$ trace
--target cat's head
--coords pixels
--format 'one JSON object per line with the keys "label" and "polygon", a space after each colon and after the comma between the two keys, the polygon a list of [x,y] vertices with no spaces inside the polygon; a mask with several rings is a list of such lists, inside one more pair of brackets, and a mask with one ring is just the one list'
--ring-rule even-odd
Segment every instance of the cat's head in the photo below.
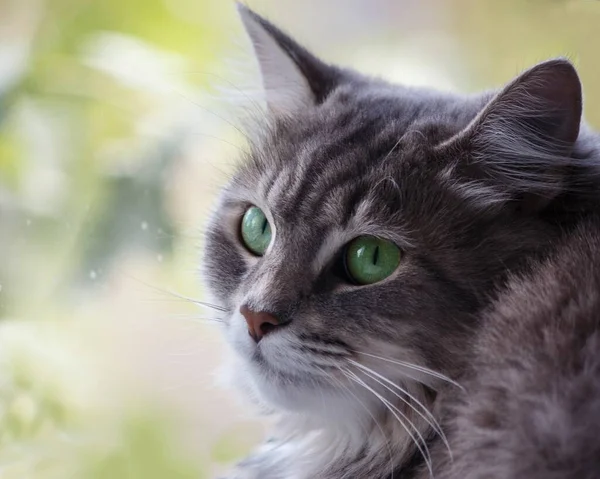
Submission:
{"label": "cat's head", "polygon": [[323,63],[268,22],[242,7],[241,14],[255,50],[264,84],[268,114],[261,137],[252,142],[250,153],[222,193],[207,230],[203,274],[214,299],[225,309],[224,335],[237,354],[238,381],[266,404],[294,411],[309,411],[333,416],[351,403],[371,401],[357,391],[370,389],[385,398],[391,395],[388,380],[410,390],[413,384],[424,383],[434,390],[459,372],[476,322],[474,314],[483,306],[509,270],[519,268],[528,255],[539,252],[555,232],[543,215],[563,191],[580,127],[581,89],[575,69],[565,60],[552,60],[526,71],[499,92],[464,97],[392,85]]}

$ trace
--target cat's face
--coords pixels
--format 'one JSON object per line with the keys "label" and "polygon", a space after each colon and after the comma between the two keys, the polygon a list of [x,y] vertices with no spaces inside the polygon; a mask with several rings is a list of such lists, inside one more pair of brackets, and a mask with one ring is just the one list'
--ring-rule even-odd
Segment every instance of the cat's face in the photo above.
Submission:
{"label": "cat's face", "polygon": [[[523,255],[536,251],[549,229],[535,214],[557,193],[555,177],[542,184],[529,170],[528,196],[511,179],[517,136],[503,149],[500,136],[510,124],[504,116],[511,103],[524,107],[522,99],[532,97],[532,113],[540,101],[558,101],[539,86],[551,75],[563,84],[576,82],[567,63],[560,62],[526,73],[535,80],[522,98],[512,98],[528,84],[526,75],[496,96],[460,97],[395,87],[323,65],[268,24],[246,12],[245,20],[261,62],[264,56],[263,76],[268,84],[273,61],[283,61],[282,73],[297,76],[290,91],[268,99],[272,120],[240,169],[224,190],[207,231],[203,271],[213,297],[225,310],[224,335],[237,354],[238,381],[268,405],[296,411],[310,411],[332,416],[361,397],[366,385],[384,397],[389,396],[388,380],[411,389],[411,384],[423,383],[436,390],[444,377],[457,375],[475,325],[474,313],[484,304],[495,281],[501,281],[507,271],[518,266]],[[572,124],[559,124],[547,115],[531,114],[518,120],[544,122],[539,128],[551,128],[560,145],[577,137]],[[523,128],[523,144],[535,149],[536,129]],[[527,152],[541,168],[547,168],[533,150]],[[504,163],[484,164],[496,156]],[[271,85],[283,80],[271,78]]]}

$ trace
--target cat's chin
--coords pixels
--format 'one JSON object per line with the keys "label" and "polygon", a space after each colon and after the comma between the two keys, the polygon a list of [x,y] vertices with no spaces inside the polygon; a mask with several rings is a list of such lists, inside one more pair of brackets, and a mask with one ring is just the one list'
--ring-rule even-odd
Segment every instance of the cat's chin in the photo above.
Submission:
{"label": "cat's chin", "polygon": [[325,381],[308,374],[302,375],[291,375],[272,370],[267,365],[237,357],[227,365],[228,383],[242,390],[243,394],[265,412],[276,413],[286,412],[321,417],[330,422],[347,421],[349,417],[364,414],[364,410],[360,410],[360,403],[348,392],[344,395],[339,388],[333,387]]}

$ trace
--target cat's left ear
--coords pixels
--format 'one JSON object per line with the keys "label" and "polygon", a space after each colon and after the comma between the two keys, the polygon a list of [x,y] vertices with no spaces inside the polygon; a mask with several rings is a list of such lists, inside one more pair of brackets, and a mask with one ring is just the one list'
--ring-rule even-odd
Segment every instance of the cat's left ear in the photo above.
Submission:
{"label": "cat's left ear", "polygon": [[568,166],[575,161],[571,156],[579,134],[582,112],[582,96],[581,85],[576,71],[571,63],[563,58],[544,62],[526,71],[510,83],[493,98],[466,129],[447,143],[446,148],[467,152],[460,168],[464,176],[486,186],[488,192],[498,191],[497,197],[520,201],[522,210],[533,211],[541,209],[553,198],[561,192]]}
{"label": "cat's left ear", "polygon": [[272,24],[243,5],[238,2],[237,6],[246,31],[250,38],[258,61],[268,108],[275,116],[292,114],[298,110],[322,103],[339,82],[341,75],[340,70],[321,61]]}

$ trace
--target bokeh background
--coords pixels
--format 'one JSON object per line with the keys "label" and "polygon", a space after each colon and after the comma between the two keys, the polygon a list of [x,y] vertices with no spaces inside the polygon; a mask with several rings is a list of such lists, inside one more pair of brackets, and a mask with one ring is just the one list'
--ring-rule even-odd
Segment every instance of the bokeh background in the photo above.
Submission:
{"label": "bokeh background", "polygon": [[[238,129],[258,91],[257,74],[233,2],[221,0],[0,0],[0,479],[179,479],[212,477],[259,442],[265,428],[231,392],[216,385],[215,374],[225,350],[209,313],[192,302],[203,297],[197,270],[203,228],[212,200],[246,144]],[[600,128],[600,2],[596,0],[288,0],[247,2],[291,33],[325,59],[398,81],[466,92],[499,85],[536,61],[565,54],[577,64],[584,83],[587,119]]]}

